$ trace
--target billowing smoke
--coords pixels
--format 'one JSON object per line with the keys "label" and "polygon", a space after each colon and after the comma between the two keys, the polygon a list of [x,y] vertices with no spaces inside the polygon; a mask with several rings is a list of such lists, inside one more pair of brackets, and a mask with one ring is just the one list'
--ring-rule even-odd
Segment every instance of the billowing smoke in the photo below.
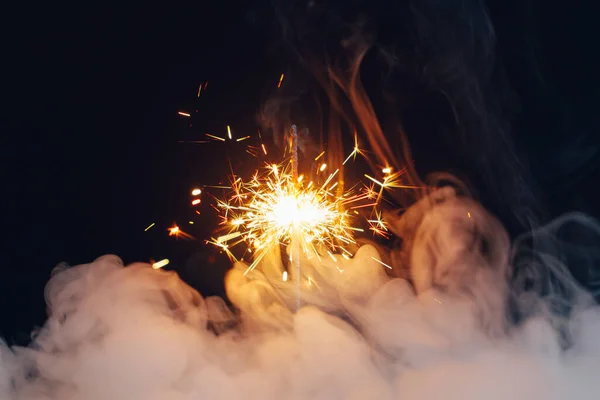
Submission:
{"label": "billowing smoke", "polygon": [[[411,243],[403,259],[410,273],[406,279],[388,277],[375,248],[365,244],[350,261],[342,257],[302,259],[302,275],[282,280],[283,267],[277,249],[252,272],[244,275],[247,265],[237,263],[227,276],[226,287],[234,312],[219,298],[204,298],[171,272],[156,271],[146,264],[123,265],[118,256],[104,256],[87,265],[58,269],[46,288],[49,318],[28,348],[0,349],[0,398],[9,400],[262,399],[596,399],[600,390],[599,361],[600,308],[594,305],[589,294],[578,286],[556,254],[571,254],[558,230],[587,232],[586,245],[598,243],[600,228],[578,214],[562,220],[530,237],[536,243],[554,241],[550,248],[518,242],[521,252],[530,255],[528,267],[546,289],[517,294],[508,283],[517,252],[511,252],[507,235],[499,222],[474,201],[456,195],[450,188],[422,200],[401,217],[392,217],[394,229]],[[510,315],[516,309],[523,315],[528,314],[516,322]],[[555,310],[560,301],[570,309]],[[302,306],[296,309],[298,296]]]}

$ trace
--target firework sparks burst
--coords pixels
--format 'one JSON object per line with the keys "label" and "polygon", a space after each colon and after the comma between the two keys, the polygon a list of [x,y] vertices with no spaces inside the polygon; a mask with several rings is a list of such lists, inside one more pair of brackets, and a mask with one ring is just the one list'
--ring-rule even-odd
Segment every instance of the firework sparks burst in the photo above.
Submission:
{"label": "firework sparks burst", "polygon": [[289,167],[283,168],[278,165],[269,165],[263,174],[256,173],[250,181],[244,182],[239,178],[234,178],[232,184],[234,194],[226,201],[219,201],[218,207],[223,211],[223,225],[227,226],[229,233],[210,241],[225,250],[231,257],[235,258],[229,249],[233,246],[243,243],[247,245],[247,251],[255,255],[249,270],[253,269],[273,246],[289,245],[292,240],[297,240],[303,253],[308,257],[319,256],[324,253],[339,252],[351,254],[345,247],[354,243],[353,232],[361,229],[351,226],[351,216],[346,210],[347,203],[357,201],[367,197],[358,195],[350,196],[350,191],[339,197],[333,194],[328,186],[337,172],[330,175],[322,186],[315,188],[312,182],[304,185],[303,179],[294,179]]}

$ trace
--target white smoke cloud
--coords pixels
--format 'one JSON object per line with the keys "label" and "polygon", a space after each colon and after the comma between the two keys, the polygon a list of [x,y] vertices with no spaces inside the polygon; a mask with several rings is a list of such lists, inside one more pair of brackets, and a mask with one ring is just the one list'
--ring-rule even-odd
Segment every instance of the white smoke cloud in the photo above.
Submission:
{"label": "white smoke cloud", "polygon": [[[237,264],[226,278],[227,294],[240,312],[235,316],[219,298],[203,298],[171,272],[156,271],[146,264],[123,265],[119,257],[108,255],[90,264],[59,270],[46,287],[49,319],[30,347],[9,349],[0,342],[0,398],[10,400],[64,400],[319,399],[447,399],[596,399],[600,391],[600,308],[582,303],[575,304],[570,318],[553,316],[539,306],[522,324],[508,324],[509,247],[505,232],[497,222],[472,201],[448,195],[442,203],[420,209],[418,218],[408,213],[413,225],[410,274],[418,284],[387,276],[374,246],[362,246],[353,259],[302,259],[301,293],[297,292],[292,273],[288,282],[281,281],[282,267],[278,253],[265,260],[258,270],[244,276],[246,265]],[[403,221],[391,221],[401,236]],[[301,296],[303,307],[296,311],[296,296]],[[565,347],[561,335],[567,332],[570,345]]]}

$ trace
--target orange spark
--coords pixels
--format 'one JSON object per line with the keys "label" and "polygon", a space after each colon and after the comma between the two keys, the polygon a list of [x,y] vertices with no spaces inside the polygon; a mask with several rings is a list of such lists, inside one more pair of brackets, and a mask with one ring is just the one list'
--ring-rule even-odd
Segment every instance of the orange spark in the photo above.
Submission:
{"label": "orange spark", "polygon": [[187,239],[191,239],[193,237],[192,236],[183,231],[176,225],[174,225],[174,226],[168,229],[169,233],[169,236],[174,236],[177,238],[182,237]]}
{"label": "orange spark", "polygon": [[201,200],[199,199],[194,199],[191,204],[194,206],[200,204],[201,202]]}
{"label": "orange spark", "polygon": [[280,79],[277,86],[279,88],[281,87],[283,79],[284,79],[284,73],[282,73],[280,77]]}
{"label": "orange spark", "polygon": [[178,114],[182,116],[188,117],[192,116],[190,114],[185,112],[179,111]]}

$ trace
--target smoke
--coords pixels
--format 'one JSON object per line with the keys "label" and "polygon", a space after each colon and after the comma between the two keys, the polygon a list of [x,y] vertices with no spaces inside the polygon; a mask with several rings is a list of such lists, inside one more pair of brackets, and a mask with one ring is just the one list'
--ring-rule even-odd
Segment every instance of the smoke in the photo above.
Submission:
{"label": "smoke", "polygon": [[[276,248],[249,274],[245,263],[237,263],[227,275],[225,285],[232,309],[217,297],[204,298],[172,272],[156,271],[146,264],[124,265],[117,256],[104,256],[89,264],[70,268],[60,266],[46,288],[49,319],[27,348],[10,348],[0,342],[0,398],[10,400],[57,400],[314,399],[566,399],[596,399],[600,390],[599,360],[600,309],[589,294],[568,271],[580,267],[587,273],[576,278],[586,283],[594,279],[600,259],[600,224],[582,215],[569,215],[517,238],[512,245],[502,224],[464,191],[446,187],[417,193],[404,213],[388,212],[384,219],[402,243],[389,250],[364,244],[349,261],[342,256],[302,258],[300,274],[283,281],[280,248]],[[317,21],[305,18],[301,27],[286,19],[287,34],[302,38],[296,48],[330,100],[330,108],[319,109],[328,126],[333,127],[332,156],[341,157],[341,133],[353,125],[370,142],[380,161],[408,167],[413,182],[421,182],[411,159],[403,126],[397,126],[398,137],[391,141],[375,111],[377,100],[369,96],[359,72],[372,53],[390,69],[382,81],[402,83],[396,110],[406,126],[426,126],[430,116],[420,113],[434,96],[443,97],[459,150],[474,157],[471,167],[481,174],[479,181],[488,184],[493,205],[505,202],[520,222],[530,215],[521,209],[531,195],[508,136],[502,107],[492,103],[496,78],[493,54],[494,32],[484,7],[476,0],[445,2],[429,1],[401,3],[407,12],[382,12],[415,41],[393,49],[369,36],[369,23],[345,24],[361,5],[354,1],[343,13],[331,12],[322,1],[307,3]],[[270,130],[283,131],[295,117],[297,96],[282,91],[282,101],[269,102],[263,110],[263,121]],[[329,44],[340,45],[342,36],[348,62],[335,63],[328,57],[307,58],[302,46],[331,55]],[[307,138],[305,156],[310,159],[318,146]],[[378,259],[389,260],[395,274],[389,274]],[[288,16],[305,2],[290,2]],[[312,25],[328,31],[315,34]],[[402,157],[397,161],[396,149],[401,148]],[[392,93],[398,86],[386,85]]]}
{"label": "smoke", "polygon": [[[302,105],[306,116],[309,102],[301,93],[316,93],[306,87],[318,86],[322,92],[320,108],[312,114],[315,120],[321,116],[329,139],[329,149],[334,154],[346,154],[338,137],[345,136],[348,143],[355,130],[371,153],[372,169],[380,170],[382,165],[406,169],[407,184],[420,185],[431,182],[439,171],[451,173],[467,184],[477,199],[501,218],[511,235],[527,231],[541,221],[544,209],[534,195],[537,189],[530,176],[527,164],[513,142],[512,127],[519,109],[519,101],[512,89],[496,47],[496,31],[483,0],[430,0],[386,2],[325,0],[321,1],[294,0],[290,1],[275,1],[280,35],[284,42],[283,49],[290,53],[296,70],[308,71],[312,78],[289,80],[270,102],[276,103],[295,97],[295,105]],[[404,191],[393,195],[396,205],[407,207],[422,197],[423,193]]]}
{"label": "smoke", "polygon": [[[408,279],[389,278],[375,248],[366,244],[349,260],[342,257],[302,259],[302,276],[282,280],[283,265],[277,249],[252,272],[244,275],[247,265],[238,262],[226,277],[227,295],[235,306],[232,312],[219,297],[204,298],[172,272],[156,270],[142,263],[125,266],[117,256],[104,256],[89,264],[69,268],[60,266],[46,287],[49,319],[27,348],[0,348],[0,398],[9,400],[192,399],[367,399],[530,399],[596,398],[600,390],[597,367],[600,357],[600,309],[573,279],[558,256],[572,255],[573,243],[566,243],[559,231],[579,232],[577,243],[596,249],[600,236],[599,224],[580,215],[568,216],[514,244],[512,252],[503,226],[474,201],[446,189],[417,204],[401,217],[390,217],[394,229],[407,240]],[[512,263],[522,259],[517,252],[537,257],[537,263],[530,256],[528,267],[546,289],[523,292],[509,286]],[[559,299],[570,306],[568,313],[553,307]],[[517,323],[509,317],[516,308],[523,316]],[[588,265],[596,263],[595,253],[588,252]],[[539,245],[551,238],[554,242],[550,248]],[[296,291],[296,278],[301,281],[301,291]],[[295,309],[298,295],[303,307]]]}

